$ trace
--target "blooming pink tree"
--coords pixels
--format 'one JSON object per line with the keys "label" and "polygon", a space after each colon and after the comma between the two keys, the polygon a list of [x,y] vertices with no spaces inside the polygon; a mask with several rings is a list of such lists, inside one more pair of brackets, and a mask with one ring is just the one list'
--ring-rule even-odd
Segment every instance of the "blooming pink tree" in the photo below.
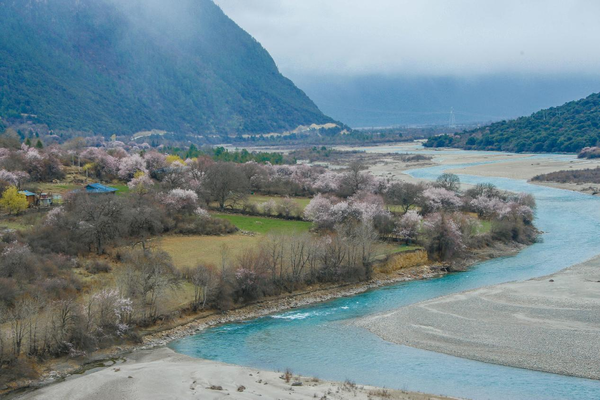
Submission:
{"label": "blooming pink tree", "polygon": [[154,171],[166,167],[166,156],[163,154],[156,151],[149,151],[144,155],[144,159],[146,163],[146,167],[148,171]]}
{"label": "blooming pink tree", "polygon": [[134,191],[138,193],[146,193],[154,184],[151,178],[146,174],[141,174],[133,179],[127,184],[130,190]]}
{"label": "blooming pink tree", "polygon": [[91,315],[95,317],[95,324],[98,330],[106,334],[114,334],[118,336],[124,335],[129,328],[126,322],[128,318],[133,312],[133,307],[131,299],[123,297],[116,289],[105,289],[98,292],[93,295],[89,304],[90,312],[86,312],[87,315]]}
{"label": "blooming pink tree", "polygon": [[128,181],[134,178],[135,174],[139,172],[147,173],[146,164],[143,158],[139,154],[135,154],[121,159],[119,165],[119,170],[118,174],[120,178]]}
{"label": "blooming pink tree", "polygon": [[376,218],[391,218],[390,214],[385,208],[383,201],[379,196],[359,194],[346,200],[342,200],[335,198],[332,200],[320,194],[314,197],[306,208],[304,214],[305,218],[313,222],[320,227],[331,227],[336,224],[345,223],[351,221],[355,221],[368,224],[372,224]]}
{"label": "blooming pink tree", "polygon": [[417,239],[421,226],[423,218],[415,210],[410,210],[401,217],[396,226],[395,233],[400,239],[405,240],[407,244],[409,244]]}
{"label": "blooming pink tree", "polygon": [[163,200],[165,205],[170,209],[176,211],[186,211],[192,212],[197,209],[198,196],[193,190],[177,188],[170,191],[166,195]]}
{"label": "blooming pink tree", "polygon": [[332,215],[332,209],[333,205],[330,199],[318,193],[309,203],[305,208],[304,212],[304,216],[307,220],[312,221],[315,225],[320,226],[325,226],[333,224],[334,219]]}
{"label": "blooming pink tree", "polygon": [[301,209],[297,202],[292,199],[287,197],[281,199],[277,202],[275,210],[278,215],[283,217],[288,218],[297,216],[301,214]]}
{"label": "blooming pink tree", "polygon": [[427,240],[427,249],[431,258],[443,261],[452,259],[456,254],[462,252],[466,247],[463,240],[463,235],[459,224],[449,215],[442,213],[435,213],[428,216],[423,223]]}
{"label": "blooming pink tree", "polygon": [[453,210],[457,209],[463,205],[462,200],[457,196],[455,192],[439,187],[428,187],[423,193],[423,197],[425,201],[425,205],[428,209],[432,211],[447,210]]}
{"label": "blooming pink tree", "polygon": [[211,218],[211,217],[208,211],[200,207],[199,207],[195,209],[194,214],[200,218],[203,219],[207,219]]}
{"label": "blooming pink tree", "polygon": [[29,179],[29,175],[25,172],[21,171],[10,172],[3,169],[0,172],[0,181],[4,181],[19,188],[21,184]]}
{"label": "blooming pink tree", "polygon": [[469,204],[473,210],[477,213],[480,218],[484,218],[488,219],[496,217],[500,213],[501,213],[505,206],[505,204],[500,198],[495,197],[480,196],[472,200],[471,200]]}
{"label": "blooming pink tree", "polygon": [[11,152],[8,148],[4,148],[0,147],[0,161],[1,161],[6,158],[11,154]]}
{"label": "blooming pink tree", "polygon": [[93,163],[95,176],[100,179],[107,179],[111,177],[116,176],[119,170],[119,159],[116,158],[109,154],[103,149],[95,147],[89,147],[80,154],[83,162],[89,161]]}
{"label": "blooming pink tree", "polygon": [[64,209],[61,205],[61,207],[57,207],[50,210],[46,215],[45,220],[45,224],[48,225],[55,225],[64,214]]}
{"label": "blooming pink tree", "polygon": [[318,176],[312,187],[319,192],[324,193],[330,193],[339,190],[342,178],[342,175],[338,173],[330,171],[328,171]]}
{"label": "blooming pink tree", "polygon": [[276,211],[277,204],[276,203],[273,199],[269,199],[268,201],[261,203],[260,208],[265,215],[273,215]]}

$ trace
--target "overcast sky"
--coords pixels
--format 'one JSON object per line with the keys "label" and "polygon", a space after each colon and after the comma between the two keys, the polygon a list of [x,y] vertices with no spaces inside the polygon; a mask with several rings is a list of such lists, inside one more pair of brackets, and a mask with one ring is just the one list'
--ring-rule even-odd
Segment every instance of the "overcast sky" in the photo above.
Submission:
{"label": "overcast sky", "polygon": [[513,73],[536,74],[600,74],[600,1],[593,0],[321,0],[214,0],[230,17],[263,44],[273,57],[284,74],[293,75],[316,74],[357,75],[378,74],[441,76],[470,76]]}

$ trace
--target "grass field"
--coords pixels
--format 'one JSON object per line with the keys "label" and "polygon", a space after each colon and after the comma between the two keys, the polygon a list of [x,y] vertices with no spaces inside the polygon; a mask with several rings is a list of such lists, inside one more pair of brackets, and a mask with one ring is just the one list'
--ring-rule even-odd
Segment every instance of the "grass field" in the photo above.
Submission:
{"label": "grass field", "polygon": [[303,221],[289,220],[261,217],[230,214],[213,214],[214,217],[224,219],[229,221],[234,225],[241,230],[264,234],[271,232],[291,233],[298,232],[307,232],[312,225],[310,222]]}
{"label": "grass field", "polygon": [[45,212],[26,212],[22,214],[17,216],[3,216],[0,220],[0,228],[8,229],[21,230],[25,230],[33,227],[40,223],[45,216]]}
{"label": "grass field", "polygon": [[32,226],[27,224],[26,224],[21,221],[9,220],[0,220],[0,228],[6,229],[23,230],[27,229],[28,228]]}
{"label": "grass field", "polygon": [[[277,202],[284,197],[278,196],[271,196],[263,195],[253,194],[248,196],[248,200],[252,203],[258,206],[270,200]],[[307,206],[311,199],[304,197],[289,197],[299,205],[302,211]],[[209,205],[214,208],[218,208],[218,204],[215,202],[213,202]],[[233,208],[236,209],[241,209],[241,204]]]}
{"label": "grass field", "polygon": [[118,189],[117,195],[122,195],[128,193],[129,193],[130,190],[127,184],[110,184],[106,186],[109,186]]}
{"label": "grass field", "polygon": [[194,266],[200,262],[210,264],[217,266],[221,265],[222,259],[222,253],[226,248],[227,258],[234,260],[247,249],[257,247],[261,240],[261,236],[247,236],[237,234],[225,236],[168,236],[159,240],[158,247],[170,254],[177,268],[181,268]]}
{"label": "grass field", "polygon": [[479,234],[489,233],[490,232],[492,228],[492,224],[491,221],[487,220],[479,220],[481,227],[478,231]]}

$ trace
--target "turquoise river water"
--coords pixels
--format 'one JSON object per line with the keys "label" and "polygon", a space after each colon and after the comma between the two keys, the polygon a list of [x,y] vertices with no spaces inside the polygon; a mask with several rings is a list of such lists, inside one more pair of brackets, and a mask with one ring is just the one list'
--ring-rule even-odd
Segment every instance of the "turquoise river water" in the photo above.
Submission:
{"label": "turquoise river water", "polygon": [[[527,248],[515,256],[496,259],[480,263],[467,272],[452,274],[436,279],[403,283],[370,291],[359,295],[243,322],[219,326],[171,343],[170,348],[190,356],[265,369],[276,370],[292,369],[294,373],[339,381],[348,379],[364,384],[474,399],[521,399],[525,400],[580,399],[600,399],[600,381],[589,380],[484,363],[389,343],[365,330],[349,324],[352,319],[457,292],[508,281],[523,280],[552,273],[588,259],[600,252],[600,199],[578,193],[528,184],[524,181],[501,178],[485,178],[461,175],[461,181],[465,183],[491,182],[503,189],[533,193],[537,199],[536,226],[543,231],[542,241]],[[433,179],[450,167],[438,166],[410,171],[414,177]],[[453,169],[476,164],[452,165]],[[562,156],[535,156],[540,157],[566,157]],[[442,157],[444,152],[435,152]]]}

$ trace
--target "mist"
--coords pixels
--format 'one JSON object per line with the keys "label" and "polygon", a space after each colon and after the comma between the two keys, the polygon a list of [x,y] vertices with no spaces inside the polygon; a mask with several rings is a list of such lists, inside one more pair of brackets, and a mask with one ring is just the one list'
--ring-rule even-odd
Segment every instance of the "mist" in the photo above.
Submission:
{"label": "mist", "polygon": [[260,41],[273,56],[285,74],[325,74],[346,75],[393,74],[429,76],[464,76],[498,74],[535,74],[554,75],[579,74],[600,75],[600,53],[595,50],[600,33],[600,25],[596,22],[600,11],[600,1],[529,0],[484,1],[478,0],[421,0],[417,1],[401,0],[311,0],[293,1],[271,0],[216,0],[217,4],[237,23]]}

